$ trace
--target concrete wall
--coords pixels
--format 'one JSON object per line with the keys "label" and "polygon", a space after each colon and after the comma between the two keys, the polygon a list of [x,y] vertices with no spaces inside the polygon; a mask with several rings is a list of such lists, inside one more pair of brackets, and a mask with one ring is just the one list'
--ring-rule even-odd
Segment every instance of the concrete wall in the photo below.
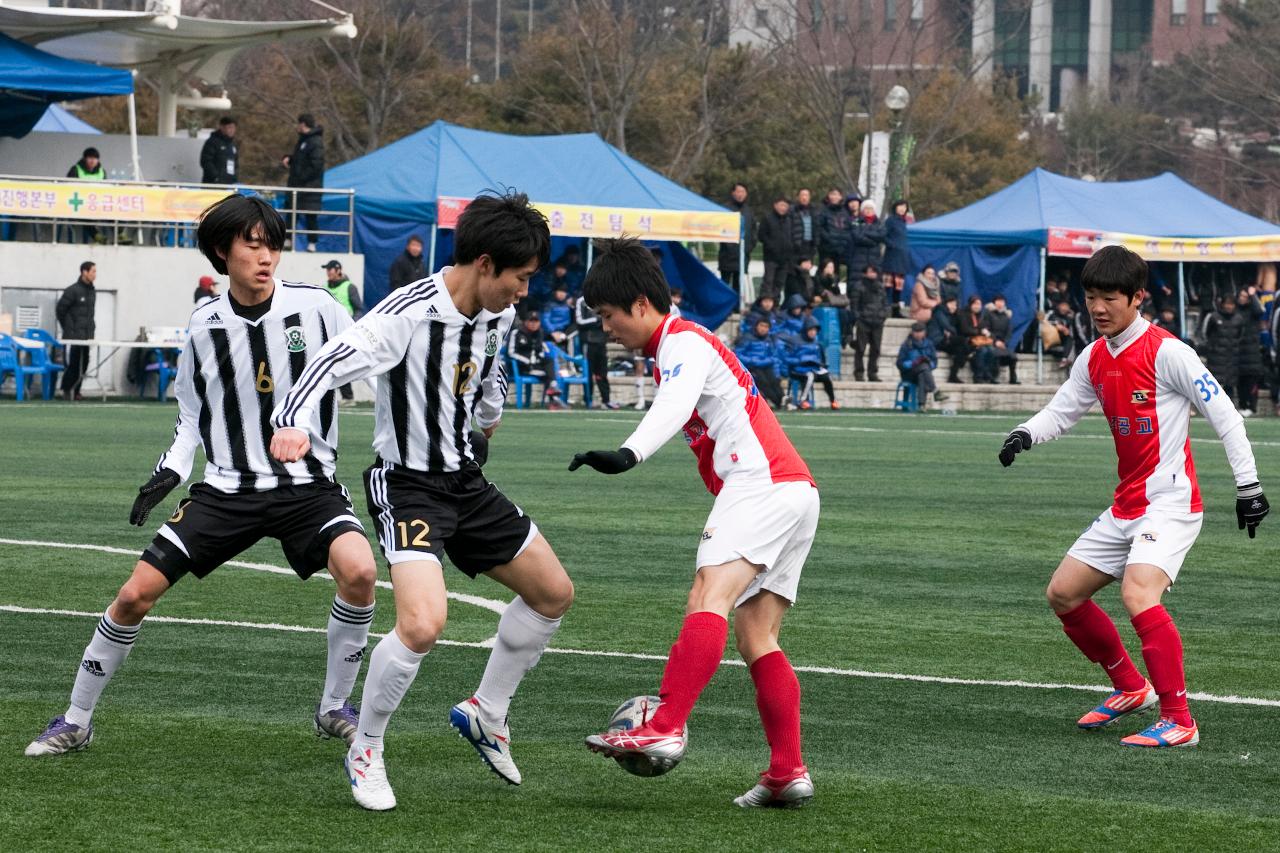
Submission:
{"label": "concrete wall", "polygon": [[[215,275],[207,260],[196,249],[0,242],[0,312],[16,314],[23,305],[40,305],[42,326],[57,334],[51,308],[59,293],[77,279],[80,262],[90,260],[98,265],[97,335],[99,339],[133,340],[141,327],[171,326],[185,327],[193,307],[192,295],[200,276],[214,275],[221,293],[227,292],[227,277]],[[284,252],[276,275],[282,279],[322,285],[326,276],[320,266],[331,258],[338,258],[352,282],[362,289],[364,262],[362,255]],[[123,379],[128,355],[121,352],[103,372],[102,383],[110,392],[127,389]],[[87,381],[86,390],[96,394],[99,386]]]}

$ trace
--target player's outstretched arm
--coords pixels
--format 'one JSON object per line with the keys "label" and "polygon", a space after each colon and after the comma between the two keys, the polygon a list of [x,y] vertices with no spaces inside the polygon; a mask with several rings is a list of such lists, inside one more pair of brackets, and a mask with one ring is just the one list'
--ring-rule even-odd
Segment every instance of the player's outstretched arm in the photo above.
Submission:
{"label": "player's outstretched arm", "polygon": [[1256,482],[1237,487],[1236,511],[1238,523],[1238,529],[1243,530],[1247,529],[1249,538],[1255,538],[1257,528],[1269,513],[1269,504],[1262,490],[1260,483]]}
{"label": "player's outstretched arm", "polygon": [[1018,426],[1006,438],[998,455],[999,460],[1003,467],[1009,467],[1013,462],[1016,455],[1031,448],[1033,443],[1031,435],[1027,429]]}
{"label": "player's outstretched arm", "polygon": [[130,523],[135,526],[142,526],[153,509],[175,488],[182,482],[182,477],[176,472],[167,468],[159,468],[144,485],[139,488],[138,495],[133,504],[130,514]]}
{"label": "player's outstretched arm", "polygon": [[628,448],[624,447],[616,451],[596,450],[576,454],[570,463],[568,470],[573,471],[584,465],[606,474],[619,474],[636,466],[639,458]]}

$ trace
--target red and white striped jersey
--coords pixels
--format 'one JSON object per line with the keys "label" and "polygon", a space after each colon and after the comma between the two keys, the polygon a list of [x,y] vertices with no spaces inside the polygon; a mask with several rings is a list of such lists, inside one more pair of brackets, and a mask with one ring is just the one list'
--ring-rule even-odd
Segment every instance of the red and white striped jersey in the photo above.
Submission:
{"label": "red and white striped jersey", "polygon": [[718,495],[725,484],[774,483],[801,481],[816,485],[806,465],[785,434],[766,402],[762,399],[749,372],[715,335],[696,323],[669,315],[655,332],[644,352],[655,360],[654,378],[658,385],[652,407],[623,446],[643,460],[651,456],[681,428],[698,461],[698,469],[710,493]]}
{"label": "red and white striped jersey", "polygon": [[1112,513],[1118,520],[1142,517],[1150,507],[1196,514],[1203,511],[1189,439],[1190,404],[1194,404],[1222,439],[1237,485],[1258,482],[1256,465],[1242,419],[1230,399],[1192,349],[1172,335],[1139,317],[1121,334],[1089,343],[1074,363],[1069,376],[1048,405],[1024,424],[1036,445],[1066,433],[1097,401],[1108,420],[1117,453],[1119,482],[1115,492]]}

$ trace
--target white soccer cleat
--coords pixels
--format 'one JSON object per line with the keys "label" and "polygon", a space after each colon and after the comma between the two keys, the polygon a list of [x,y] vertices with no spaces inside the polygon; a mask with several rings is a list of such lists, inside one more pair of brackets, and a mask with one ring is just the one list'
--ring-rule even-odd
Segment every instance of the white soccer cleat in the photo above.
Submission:
{"label": "white soccer cleat", "polygon": [[522,777],[510,755],[509,728],[505,723],[499,728],[481,717],[478,701],[473,696],[452,707],[450,714],[450,724],[458,731],[460,736],[471,744],[489,768],[502,779],[512,785],[521,785]]}
{"label": "white soccer cleat", "polygon": [[797,808],[805,805],[813,799],[814,787],[809,772],[801,771],[798,775],[785,779],[774,779],[766,774],[762,775],[759,783],[742,795],[734,799],[734,803],[743,808],[773,807],[778,808]]}
{"label": "white soccer cleat", "polygon": [[37,757],[62,754],[87,748],[93,739],[94,733],[92,723],[86,729],[67,722],[62,714],[52,719],[44,731],[26,747],[24,754],[29,757]]}
{"label": "white soccer cleat", "polygon": [[387,778],[386,771],[381,752],[374,749],[351,747],[344,758],[344,767],[355,800],[362,807],[368,810],[381,811],[393,809],[396,805],[396,798]]}

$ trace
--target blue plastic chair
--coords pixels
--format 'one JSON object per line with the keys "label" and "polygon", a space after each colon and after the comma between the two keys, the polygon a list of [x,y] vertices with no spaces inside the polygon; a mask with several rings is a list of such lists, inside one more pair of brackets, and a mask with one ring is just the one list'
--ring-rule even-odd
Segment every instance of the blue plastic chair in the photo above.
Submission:
{"label": "blue plastic chair", "polygon": [[151,351],[151,360],[144,369],[144,373],[139,382],[139,396],[144,398],[148,375],[154,374],[157,378],[157,400],[163,402],[166,398],[167,388],[178,371],[176,366],[169,365],[165,359],[165,348],[156,348]]}
{"label": "blue plastic chair", "polygon": [[45,371],[45,375],[42,379],[42,390],[44,400],[52,400],[57,375],[65,369],[65,364],[53,361],[53,353],[64,348],[64,345],[49,332],[39,328],[31,328],[19,331],[20,336],[32,340],[38,341],[45,344],[50,349],[43,351],[27,350],[32,356],[32,364],[42,366]]}
{"label": "blue plastic chair", "polygon": [[521,373],[521,363],[507,355],[508,372],[511,386],[514,390],[516,409],[522,409],[531,404],[532,390],[531,386],[538,386],[543,388],[542,403],[546,404],[546,392],[541,378]]}
{"label": "blue plastic chair", "polygon": [[919,396],[918,387],[915,383],[904,381],[899,381],[895,395],[894,409],[899,409],[906,412],[919,412]]}
{"label": "blue plastic chair", "polygon": [[[6,374],[13,374],[15,381],[15,398],[19,401],[26,400],[26,386],[29,376],[45,376],[46,389],[52,384],[44,367],[33,364],[23,364],[19,354],[25,350],[17,345],[9,335],[0,333],[0,383]],[[42,349],[28,351],[34,353],[43,353]],[[45,398],[51,399],[51,394]]]}
{"label": "blue plastic chair", "polygon": [[[591,404],[591,378],[587,370],[585,355],[572,356],[554,344],[548,344],[552,356],[553,368],[556,374],[555,381],[561,393],[561,400],[565,405],[569,405],[569,387],[575,385],[581,386],[583,390],[583,399],[585,407],[589,408]],[[571,365],[576,371],[575,375],[565,376],[561,372],[566,369]]]}

